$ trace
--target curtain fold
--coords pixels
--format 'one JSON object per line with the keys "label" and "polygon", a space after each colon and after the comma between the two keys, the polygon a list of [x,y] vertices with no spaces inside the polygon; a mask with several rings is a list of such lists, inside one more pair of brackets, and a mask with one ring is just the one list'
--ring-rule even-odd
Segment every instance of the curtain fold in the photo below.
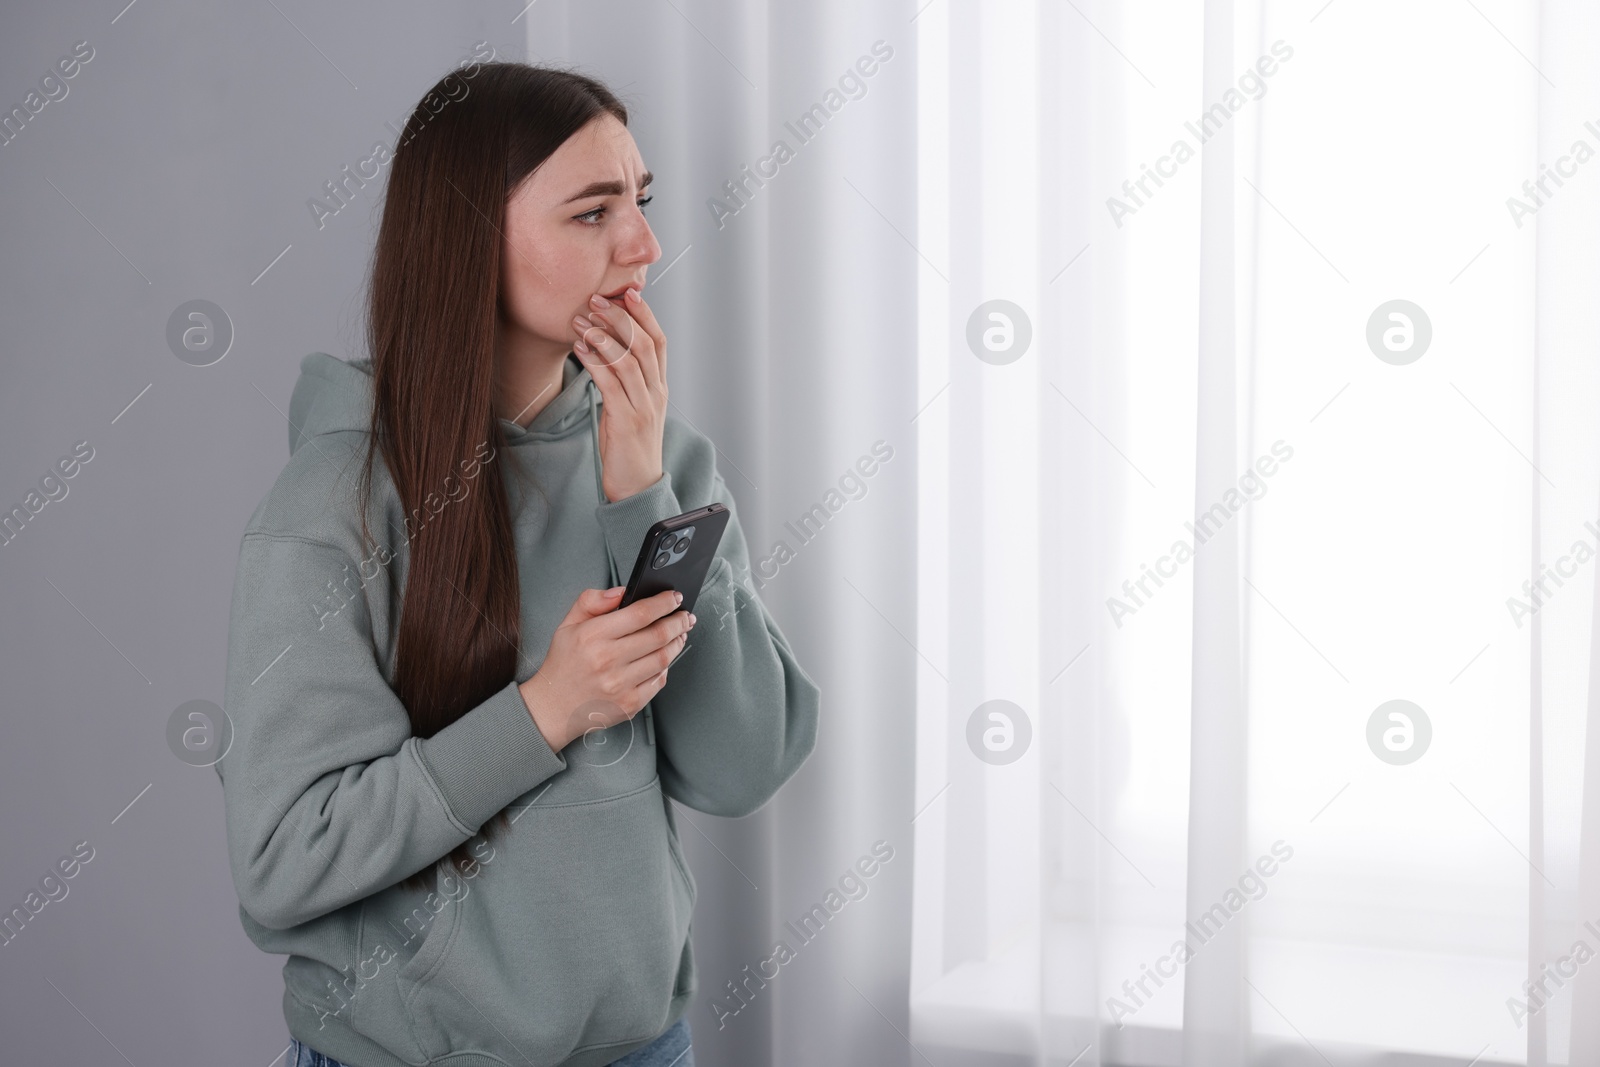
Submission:
{"label": "curtain fold", "polygon": [[[1239,524],[1229,522],[1194,557],[1191,702],[1185,915],[1204,915],[1246,867],[1249,713],[1243,678],[1242,579]],[[1193,515],[1200,517],[1233,486],[1241,463],[1240,430],[1249,420],[1239,403],[1235,251],[1235,127],[1230,121],[1208,138],[1200,162],[1197,424]],[[1183,1063],[1192,1067],[1231,1067],[1248,1061],[1250,1005],[1246,988],[1249,914],[1245,912],[1220,928],[1184,962]],[[1234,86],[1234,0],[1204,0],[1201,99],[1218,100]]]}

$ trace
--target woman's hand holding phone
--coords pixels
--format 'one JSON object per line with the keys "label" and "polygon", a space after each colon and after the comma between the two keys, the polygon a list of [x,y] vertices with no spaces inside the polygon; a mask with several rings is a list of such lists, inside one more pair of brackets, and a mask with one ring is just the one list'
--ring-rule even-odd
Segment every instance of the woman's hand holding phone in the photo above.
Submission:
{"label": "woman's hand holding phone", "polygon": [[590,729],[603,729],[635,716],[665,684],[669,665],[682,650],[696,618],[690,613],[676,613],[682,596],[671,589],[618,609],[624,587],[585,590],[579,595],[552,637],[543,665],[518,688],[534,720],[553,752],[558,752]]}

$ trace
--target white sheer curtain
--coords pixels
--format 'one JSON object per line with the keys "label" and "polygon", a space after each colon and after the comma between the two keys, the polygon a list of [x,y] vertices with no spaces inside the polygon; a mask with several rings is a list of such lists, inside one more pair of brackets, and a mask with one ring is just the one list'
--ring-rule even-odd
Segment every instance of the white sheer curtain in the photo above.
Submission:
{"label": "white sheer curtain", "polygon": [[917,14],[919,255],[917,754],[910,1039],[930,1063],[968,1049],[979,1062],[1221,1065],[1310,1062],[1600,1064],[1600,758],[1596,543],[1600,540],[1600,252],[1600,82],[1596,4],[1562,0],[1381,5],[1362,1],[1007,4],[935,0]]}

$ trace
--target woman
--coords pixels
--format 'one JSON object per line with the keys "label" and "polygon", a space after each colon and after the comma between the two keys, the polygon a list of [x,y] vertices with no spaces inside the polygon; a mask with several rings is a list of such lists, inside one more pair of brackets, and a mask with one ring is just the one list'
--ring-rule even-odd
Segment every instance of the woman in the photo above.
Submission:
{"label": "woman", "polygon": [[718,501],[734,509],[708,439],[666,411],[667,338],[639,292],[661,252],[642,213],[649,179],[617,99],[600,83],[567,71],[491,62],[443,78],[414,110],[391,166],[367,309],[371,359],[305,356],[289,409],[291,459],[246,526],[233,596],[225,702],[235,738],[217,768],[223,782],[230,861],[245,931],[264,951],[287,954],[283,1008],[292,1037],[289,1063],[389,1067],[445,1062],[455,1067],[584,1067],[607,1064],[692,1066],[686,1010],[698,987],[689,937],[696,885],[684,862],[669,801],[730,818],[759,809],[814,747],[820,695],[771,616],[745,583],[749,552],[735,511],[697,603],[704,627],[667,592],[619,609],[621,586],[652,523]]}

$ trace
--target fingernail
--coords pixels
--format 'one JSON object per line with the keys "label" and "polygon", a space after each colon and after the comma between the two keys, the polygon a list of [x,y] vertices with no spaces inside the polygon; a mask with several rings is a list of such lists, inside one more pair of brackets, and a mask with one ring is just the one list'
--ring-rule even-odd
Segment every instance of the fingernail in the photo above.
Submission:
{"label": "fingernail", "polygon": [[629,288],[626,294],[626,298],[629,303],[638,304],[642,299],[638,290],[633,288]]}
{"label": "fingernail", "polygon": [[688,614],[688,618],[690,629],[694,626],[697,620],[696,616],[692,612]]}
{"label": "fingernail", "polygon": [[574,342],[574,351],[583,356],[590,354],[590,348],[583,340],[579,339]]}
{"label": "fingernail", "polygon": [[601,295],[597,294],[591,297],[591,305],[598,309],[604,309],[611,306],[611,302]]}
{"label": "fingernail", "polygon": [[675,603],[681,604],[683,600],[683,595],[681,592],[675,591],[674,595],[675,597]]}
{"label": "fingernail", "polygon": [[593,322],[585,316],[580,315],[574,317],[574,323],[581,328],[586,330],[593,327]]}

